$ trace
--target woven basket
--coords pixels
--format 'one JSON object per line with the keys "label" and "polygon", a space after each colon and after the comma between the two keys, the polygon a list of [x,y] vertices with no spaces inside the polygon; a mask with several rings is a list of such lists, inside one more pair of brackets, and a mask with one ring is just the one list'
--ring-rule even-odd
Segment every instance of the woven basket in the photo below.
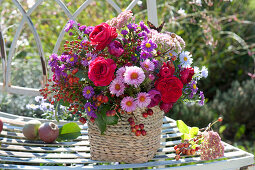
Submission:
{"label": "woven basket", "polygon": [[152,108],[154,114],[145,118],[141,115],[144,109],[137,109],[134,113],[136,119],[135,122],[137,124],[144,123],[144,128],[147,132],[146,136],[135,136],[135,133],[131,132],[130,125],[128,121],[127,121],[130,115],[122,115],[122,120],[119,119],[118,124],[109,126],[108,125],[104,135],[101,135],[100,131],[96,124],[92,124],[89,120],[88,127],[88,133],[90,144],[90,149],[91,159],[94,160],[116,162],[135,163],[139,163],[146,162],[153,158],[160,146],[160,138],[163,120],[164,112],[160,110],[158,106]]}

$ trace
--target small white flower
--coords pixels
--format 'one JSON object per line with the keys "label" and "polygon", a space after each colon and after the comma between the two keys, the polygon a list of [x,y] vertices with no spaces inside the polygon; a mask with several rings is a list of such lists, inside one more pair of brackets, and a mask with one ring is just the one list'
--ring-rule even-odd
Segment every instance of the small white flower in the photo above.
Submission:
{"label": "small white flower", "polygon": [[205,78],[208,76],[208,70],[204,65],[201,70],[201,75],[204,79]]}
{"label": "small white flower", "polygon": [[179,56],[182,67],[186,67],[184,68],[190,67],[193,62],[192,55],[191,56],[190,52],[186,51],[182,51],[184,52],[181,52],[180,56]]}
{"label": "small white flower", "polygon": [[27,104],[26,107],[28,109],[37,110],[39,107],[39,105],[31,104]]}
{"label": "small white flower", "polygon": [[186,16],[185,10],[181,8],[176,12],[182,16]]}
{"label": "small white flower", "polygon": [[170,57],[169,58],[174,60],[175,61],[177,59],[178,55],[175,51],[170,51],[166,54]]}

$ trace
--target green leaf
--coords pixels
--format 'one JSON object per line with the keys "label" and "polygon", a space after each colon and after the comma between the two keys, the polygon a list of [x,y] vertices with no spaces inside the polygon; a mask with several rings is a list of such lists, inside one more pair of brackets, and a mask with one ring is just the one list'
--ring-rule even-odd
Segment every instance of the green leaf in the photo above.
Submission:
{"label": "green leaf", "polygon": [[184,134],[189,134],[189,127],[181,120],[177,120],[177,126],[180,132]]}
{"label": "green leaf", "polygon": [[235,135],[235,140],[239,140],[243,135],[245,132],[246,127],[245,126],[243,123],[238,129]]}
{"label": "green leaf", "polygon": [[190,140],[191,138],[190,134],[187,134],[185,133],[181,136],[182,140]]}
{"label": "green leaf", "polygon": [[95,123],[96,123],[98,127],[101,132],[102,136],[103,135],[106,129],[106,123],[102,117],[103,116],[99,113],[98,115],[97,113],[97,118],[95,119]]}
{"label": "green leaf", "polygon": [[103,105],[99,108],[99,112],[98,112],[102,117],[106,124],[107,125],[114,125],[118,123],[118,117],[117,115],[113,116],[106,116],[106,112],[113,109],[110,109],[113,107],[110,105]]}
{"label": "green leaf", "polygon": [[222,125],[221,127],[220,125],[219,132],[221,135],[225,130],[227,127],[226,125]]}
{"label": "green leaf", "polygon": [[189,133],[192,139],[194,137],[198,134],[199,128],[198,127],[192,127],[189,131]]}
{"label": "green leaf", "polygon": [[71,122],[69,123],[68,123],[64,125],[59,129],[59,133],[58,140],[70,140],[75,139],[79,136],[81,135],[80,128],[76,123],[72,122]]}

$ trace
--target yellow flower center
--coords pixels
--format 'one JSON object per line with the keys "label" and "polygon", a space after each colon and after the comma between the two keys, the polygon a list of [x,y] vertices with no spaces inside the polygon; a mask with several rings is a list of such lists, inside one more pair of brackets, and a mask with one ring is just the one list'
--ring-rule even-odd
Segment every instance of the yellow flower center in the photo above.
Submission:
{"label": "yellow flower center", "polygon": [[126,104],[128,106],[132,106],[132,101],[127,101]]}
{"label": "yellow flower center", "polygon": [[145,64],[144,66],[145,68],[149,68],[149,65]]}
{"label": "yellow flower center", "polygon": [[91,93],[90,90],[87,90],[86,93],[89,94]]}
{"label": "yellow flower center", "polygon": [[131,79],[137,79],[138,78],[138,74],[134,72],[134,73],[131,74]]}
{"label": "yellow flower center", "polygon": [[187,61],[189,59],[186,57],[184,57],[184,61]]}
{"label": "yellow flower center", "polygon": [[91,57],[87,57],[87,59],[89,62],[92,58]]}
{"label": "yellow flower center", "polygon": [[138,99],[142,102],[146,101],[145,100],[145,97],[143,96],[142,96]]}
{"label": "yellow flower center", "polygon": [[148,48],[152,47],[151,46],[151,44],[150,43],[146,43],[145,47],[146,46]]}
{"label": "yellow flower center", "polygon": [[91,110],[91,108],[89,107],[87,107],[88,112],[92,111]]}
{"label": "yellow flower center", "polygon": [[74,57],[71,57],[70,60],[71,62],[74,61]]}
{"label": "yellow flower center", "polygon": [[115,85],[115,90],[120,90],[120,85],[118,84]]}
{"label": "yellow flower center", "polygon": [[196,89],[197,88],[196,84],[193,84],[193,88]]}
{"label": "yellow flower center", "polygon": [[169,55],[172,57],[174,55],[170,52],[169,51]]}

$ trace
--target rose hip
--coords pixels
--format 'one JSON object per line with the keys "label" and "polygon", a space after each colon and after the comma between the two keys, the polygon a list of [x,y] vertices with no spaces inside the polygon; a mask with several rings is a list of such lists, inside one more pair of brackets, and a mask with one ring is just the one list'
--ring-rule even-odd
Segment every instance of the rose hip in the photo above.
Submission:
{"label": "rose hip", "polygon": [[152,109],[148,109],[147,114],[151,116],[153,115],[153,110]]}

